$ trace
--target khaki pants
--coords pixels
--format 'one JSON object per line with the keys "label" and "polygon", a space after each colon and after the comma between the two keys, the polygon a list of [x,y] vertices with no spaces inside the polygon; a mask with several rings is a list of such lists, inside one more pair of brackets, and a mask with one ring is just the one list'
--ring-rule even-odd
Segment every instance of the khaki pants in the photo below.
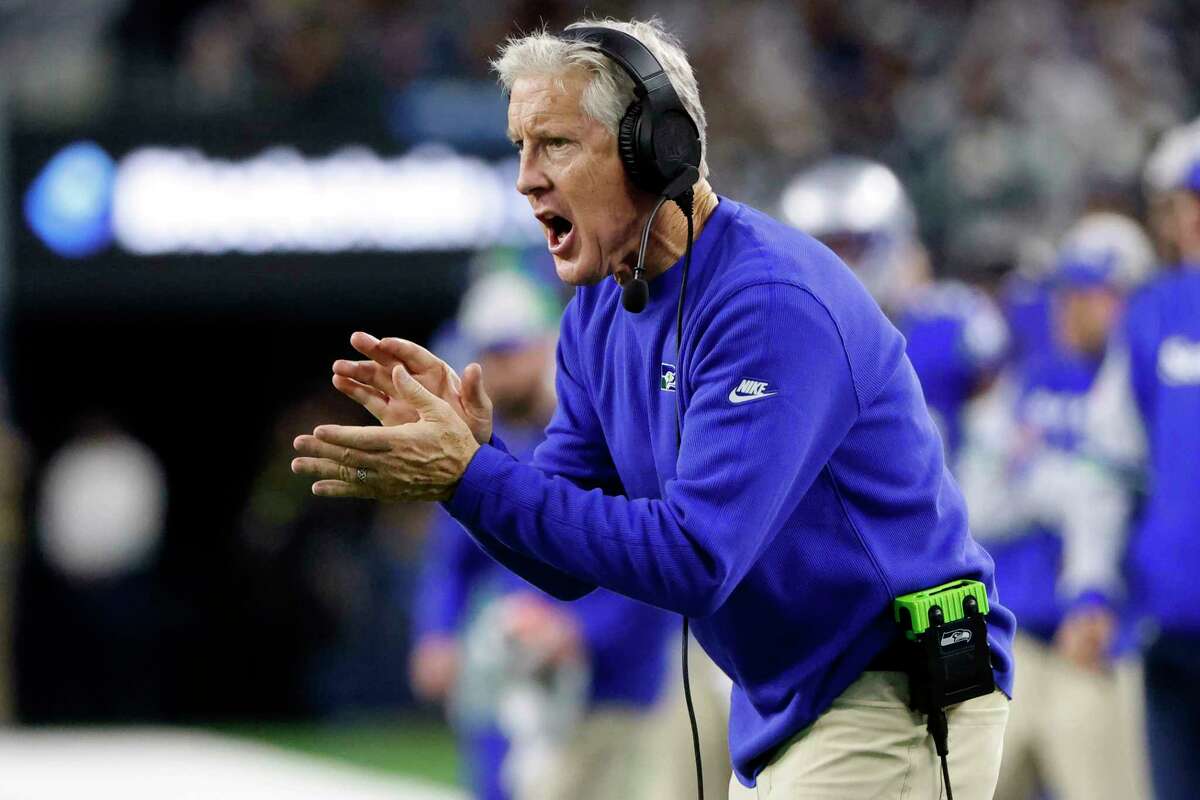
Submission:
{"label": "khaki pants", "polygon": [[1133,800],[1149,797],[1141,719],[1141,681],[1139,665],[1133,661],[1118,664],[1111,673],[1103,674],[1083,670],[1062,659],[1048,646],[1031,637],[1018,635],[1014,642],[1014,658],[1019,667],[996,799],[1001,800],[1032,800],[1048,788],[1058,800]]}
{"label": "khaki pants", "polygon": [[[907,676],[894,672],[866,672],[846,690],[819,719],[784,746],[758,776],[756,788],[744,788],[735,775],[730,784],[729,800],[937,800],[944,797],[940,763],[922,717],[908,709]],[[949,772],[955,800],[991,800],[999,769],[1009,702],[1000,691],[949,708]]]}
{"label": "khaki pants", "polygon": [[548,769],[528,786],[517,787],[514,796],[518,800],[624,800],[641,796],[647,768],[641,763],[645,758],[650,714],[628,711],[599,710],[588,713]]}

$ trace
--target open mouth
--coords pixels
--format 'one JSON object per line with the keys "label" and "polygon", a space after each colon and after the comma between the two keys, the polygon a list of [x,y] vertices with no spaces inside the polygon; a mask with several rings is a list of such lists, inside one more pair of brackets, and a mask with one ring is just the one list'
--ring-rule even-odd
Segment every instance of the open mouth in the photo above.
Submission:
{"label": "open mouth", "polygon": [[566,251],[573,239],[574,226],[570,220],[560,215],[551,215],[542,219],[543,225],[545,226],[549,251],[555,255],[561,255]]}

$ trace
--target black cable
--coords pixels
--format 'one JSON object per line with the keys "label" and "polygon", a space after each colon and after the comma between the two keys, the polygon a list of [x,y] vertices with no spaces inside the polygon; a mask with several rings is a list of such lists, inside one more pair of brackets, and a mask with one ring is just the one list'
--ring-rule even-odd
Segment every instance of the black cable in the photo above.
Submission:
{"label": "black cable", "polygon": [[697,793],[699,800],[704,800],[704,793],[702,759],[698,725],[695,713],[690,687],[690,678],[688,661],[689,641],[689,620],[685,614],[683,620],[682,670],[686,705],[690,724],[696,769]]}
{"label": "black cable", "polygon": [[645,253],[647,249],[650,232],[654,221],[662,206],[664,205],[668,198],[664,197],[660,197],[653,209],[644,227],[640,241],[639,252],[637,264],[637,270],[643,270]]}
{"label": "black cable", "polygon": [[[681,345],[684,301],[691,261],[694,232],[694,195],[691,189],[675,200],[677,204],[686,217],[688,229],[688,234],[683,269],[677,303],[676,326],[676,365],[677,375],[682,366],[682,356]],[[683,614],[682,633],[682,667],[685,701],[688,713],[695,759],[698,800],[704,800],[704,792],[702,758],[698,726],[690,687],[689,654],[689,619]],[[682,419],[681,404],[677,382],[676,399],[676,429],[677,451],[681,446],[681,433]]]}
{"label": "black cable", "polygon": [[[692,255],[693,225],[693,193],[690,189],[686,194],[676,201],[686,218],[688,229],[688,234],[683,271],[677,304],[676,327],[676,352],[677,370],[681,364],[681,351],[682,327],[684,300]],[[681,444],[680,437],[680,422],[678,418],[678,411],[679,405],[677,392],[677,445]]]}
{"label": "black cable", "polygon": [[948,720],[944,709],[934,706],[927,716],[927,729],[934,741],[935,751],[940,758],[944,785],[946,790],[946,800],[954,800],[949,776],[948,763]]}

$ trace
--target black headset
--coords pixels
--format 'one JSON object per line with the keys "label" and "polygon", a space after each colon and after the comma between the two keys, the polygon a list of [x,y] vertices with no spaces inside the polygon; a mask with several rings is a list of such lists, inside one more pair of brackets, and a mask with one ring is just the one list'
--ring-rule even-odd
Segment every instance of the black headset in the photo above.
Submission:
{"label": "black headset", "polygon": [[[698,180],[701,155],[701,143],[697,125],[683,105],[660,62],[646,46],[634,36],[616,29],[598,26],[571,27],[560,34],[561,39],[587,42],[614,61],[634,82],[635,99],[627,109],[619,125],[618,146],[621,159],[633,183],[648,192],[674,199]],[[683,187],[677,185],[691,173],[695,173]]]}
{"label": "black headset", "polygon": [[651,51],[635,37],[622,31],[602,26],[570,27],[558,36],[563,40],[587,42],[619,66],[633,80],[635,97],[620,122],[617,139],[620,158],[634,186],[661,197],[646,223],[633,278],[623,286],[622,304],[630,312],[639,313],[648,303],[648,286],[644,278],[644,255],[650,227],[662,204],[668,199],[676,202],[689,220],[689,257],[692,208],[692,187],[698,179],[702,150],[698,127],[682,103],[661,64]]}

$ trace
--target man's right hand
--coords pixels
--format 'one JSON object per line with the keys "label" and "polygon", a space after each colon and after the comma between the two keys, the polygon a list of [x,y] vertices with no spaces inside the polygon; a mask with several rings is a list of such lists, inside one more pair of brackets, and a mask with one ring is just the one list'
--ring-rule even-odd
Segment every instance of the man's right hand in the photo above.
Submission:
{"label": "man's right hand", "polygon": [[361,404],[384,425],[398,425],[419,421],[417,410],[396,395],[391,373],[397,364],[402,364],[409,374],[433,394],[448,403],[470,429],[477,442],[482,445],[490,441],[492,436],[492,404],[483,387],[481,367],[473,362],[466,368],[461,379],[450,366],[428,350],[410,341],[397,338],[380,339],[362,332],[355,332],[351,338],[351,346],[371,360],[361,361],[337,360],[333,366],[333,384],[340,391]]}

